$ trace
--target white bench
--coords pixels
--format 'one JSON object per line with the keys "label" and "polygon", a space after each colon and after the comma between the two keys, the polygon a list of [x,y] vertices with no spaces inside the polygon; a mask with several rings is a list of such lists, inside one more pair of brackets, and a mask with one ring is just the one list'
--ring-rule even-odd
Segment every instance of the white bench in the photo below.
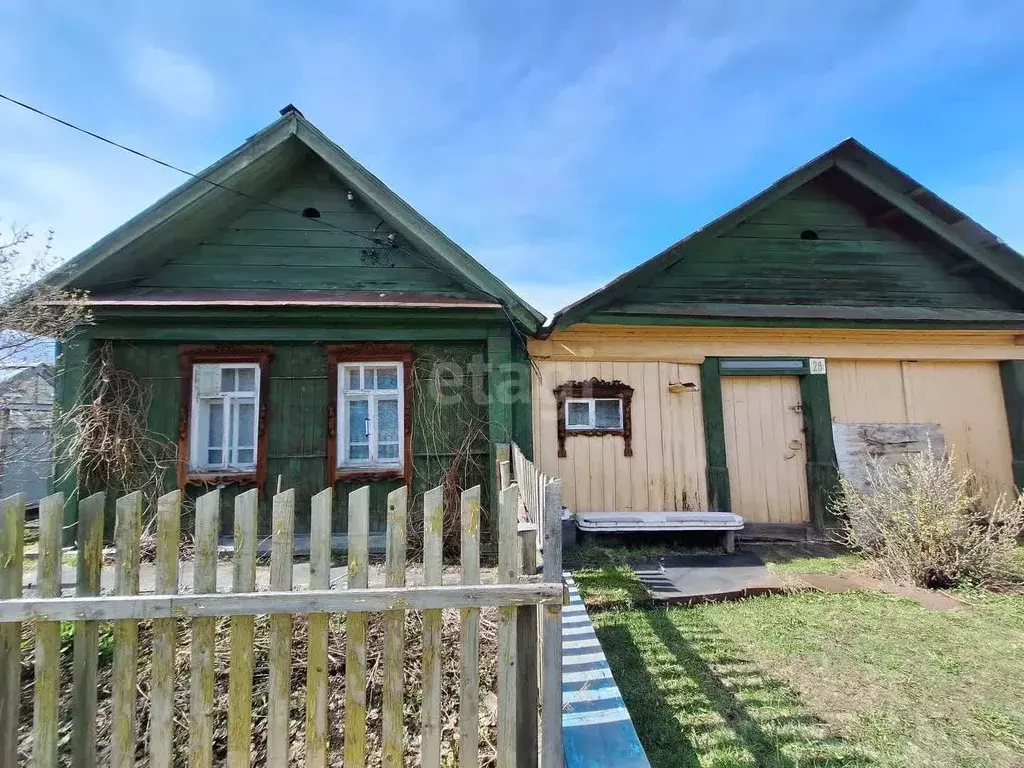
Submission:
{"label": "white bench", "polygon": [[716,531],[722,533],[724,549],[731,554],[735,548],[735,532],[744,529],[744,521],[741,516],[726,512],[695,511],[691,512],[635,512],[608,512],[576,514],[574,517],[576,526],[580,531],[590,533],[664,532],[683,531]]}

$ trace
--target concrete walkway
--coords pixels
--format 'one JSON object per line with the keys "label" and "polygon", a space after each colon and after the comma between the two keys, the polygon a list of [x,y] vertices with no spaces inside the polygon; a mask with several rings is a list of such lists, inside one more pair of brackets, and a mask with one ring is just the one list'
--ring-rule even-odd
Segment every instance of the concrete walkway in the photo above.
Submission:
{"label": "concrete walkway", "polygon": [[748,596],[787,591],[784,582],[768,570],[763,560],[753,552],[745,551],[733,554],[701,554],[661,557],[654,561],[630,563],[638,579],[646,586],[655,600],[668,604],[690,604],[735,599]]}

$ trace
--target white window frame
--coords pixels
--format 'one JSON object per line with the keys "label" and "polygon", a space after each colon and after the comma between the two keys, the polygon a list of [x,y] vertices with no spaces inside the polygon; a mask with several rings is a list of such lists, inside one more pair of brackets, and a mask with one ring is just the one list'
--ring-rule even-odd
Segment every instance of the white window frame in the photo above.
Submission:
{"label": "white window frame", "polygon": [[[337,380],[336,468],[350,470],[354,469],[377,470],[405,470],[405,434],[406,428],[404,366],[403,361],[347,361],[338,363],[336,372]],[[378,445],[378,400],[385,399],[391,400],[397,398],[398,416],[398,448],[396,460],[381,460],[377,457]],[[369,455],[367,459],[350,459],[349,454],[349,415],[346,403],[350,400],[367,400],[370,433],[368,433]],[[346,370],[359,369],[361,388],[365,383],[365,370],[381,368],[393,368],[397,370],[397,386],[395,390],[364,389],[349,389],[347,385]]]}
{"label": "white window frame", "polygon": [[[624,411],[622,398],[604,397],[602,398],[567,398],[564,402],[564,413],[565,427],[567,431],[589,431],[596,430],[612,432],[624,431]],[[619,421],[616,427],[596,427],[596,402],[600,401],[615,401],[618,405]],[[587,403],[589,412],[588,423],[584,425],[570,425],[569,420],[570,403]]]}
{"label": "white window frame", "polygon": [[[259,436],[261,367],[258,363],[240,362],[209,363],[197,362],[192,364],[192,372],[189,464],[191,470],[199,472],[248,473],[256,470],[259,460]],[[197,383],[198,370],[200,366],[215,366],[221,375],[225,369],[254,371],[254,387],[252,391],[222,393],[217,397],[204,397],[200,395]],[[231,400],[252,399],[254,407],[252,445],[253,461],[244,463],[230,460],[236,456],[240,446],[230,444],[232,421],[237,422],[238,408],[231,408]],[[210,401],[221,400],[223,409],[222,446],[222,462],[216,464],[208,462],[209,446],[204,444],[201,417],[203,400]],[[234,414],[233,420],[228,418],[230,413]],[[234,431],[238,435],[236,423]]]}

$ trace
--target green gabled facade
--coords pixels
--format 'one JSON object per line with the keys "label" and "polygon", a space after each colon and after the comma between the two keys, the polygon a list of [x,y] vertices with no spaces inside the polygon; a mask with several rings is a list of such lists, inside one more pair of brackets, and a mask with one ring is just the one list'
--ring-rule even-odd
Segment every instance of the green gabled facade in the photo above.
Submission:
{"label": "green gabled facade", "polygon": [[786,176],[761,193],[588,296],[557,312],[550,328],[564,328],[574,323],[691,324],[810,325],[877,324],[893,327],[932,324],[936,326],[1011,327],[1018,323],[1024,307],[1024,267],[1021,257],[987,231],[854,140],[849,139]]}
{"label": "green gabled facade", "polygon": [[[297,489],[299,510],[308,510],[308,496],[334,484],[338,527],[344,525],[348,491],[365,484],[371,485],[372,531],[383,530],[386,492],[406,482],[417,495],[452,471],[462,488],[481,483],[490,490],[496,443],[530,444],[528,364],[522,337],[538,330],[543,317],[314,127],[291,106],[279,120],[74,259],[48,279],[63,287],[89,291],[95,321],[60,348],[58,401],[65,409],[85,395],[93,359],[108,344],[118,367],[135,375],[149,394],[148,429],[186,452],[191,445],[190,359],[214,360],[240,353],[266,356],[262,383],[257,472],[200,472],[183,463],[165,475],[164,488],[182,487],[190,497],[223,484],[222,531],[230,533],[233,495],[259,485],[261,530],[269,531],[269,500],[277,486]],[[400,472],[350,471],[339,466],[336,362],[389,360],[397,355],[405,362],[404,419],[408,450]],[[69,475],[60,486],[72,499],[90,491]],[[308,532],[308,516],[298,515],[297,533]],[[75,502],[68,505],[68,519],[75,518]]]}

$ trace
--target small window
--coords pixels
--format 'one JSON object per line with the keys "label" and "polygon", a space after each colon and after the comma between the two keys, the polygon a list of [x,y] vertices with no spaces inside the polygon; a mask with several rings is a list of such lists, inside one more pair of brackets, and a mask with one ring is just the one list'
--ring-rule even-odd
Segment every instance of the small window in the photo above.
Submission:
{"label": "small window", "polygon": [[623,426],[622,400],[618,398],[589,398],[585,399],[566,399],[566,429],[571,430],[585,429],[590,430],[621,430]]}
{"label": "small window", "polygon": [[622,436],[623,440],[623,456],[632,457],[631,403],[633,388],[620,381],[604,381],[595,377],[588,380],[564,382],[553,390],[556,399],[557,421],[558,458],[567,458],[566,438],[583,439],[594,437]]}
{"label": "small window", "polygon": [[405,426],[403,362],[391,362],[343,363],[338,365],[338,398],[337,411],[339,443],[337,453],[337,467],[349,469],[403,469]]}
{"label": "small window", "polygon": [[192,365],[192,383],[190,464],[193,469],[204,471],[249,472],[255,470],[258,458],[258,412],[260,380],[260,366],[255,363],[200,363]]}

